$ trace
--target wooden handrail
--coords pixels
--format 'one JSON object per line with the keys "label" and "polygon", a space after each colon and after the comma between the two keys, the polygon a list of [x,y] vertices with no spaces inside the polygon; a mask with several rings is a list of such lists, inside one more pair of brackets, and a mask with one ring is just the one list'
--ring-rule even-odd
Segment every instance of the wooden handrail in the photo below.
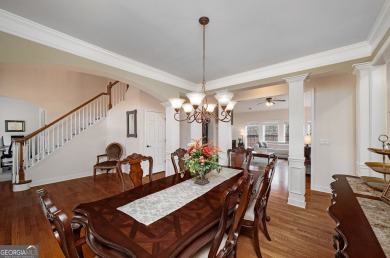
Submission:
{"label": "wooden handrail", "polygon": [[77,107],[67,113],[54,121],[39,129],[23,138],[16,139],[15,142],[19,142],[22,143],[30,139],[58,122],[71,114],[77,111],[83,107],[90,103],[101,96],[105,95],[109,95],[106,93],[100,93],[100,94],[91,99]]}

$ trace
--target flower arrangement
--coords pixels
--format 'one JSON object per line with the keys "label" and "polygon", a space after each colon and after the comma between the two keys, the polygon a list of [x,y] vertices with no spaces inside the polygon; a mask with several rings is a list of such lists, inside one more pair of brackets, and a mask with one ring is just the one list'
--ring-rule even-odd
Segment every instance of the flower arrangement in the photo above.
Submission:
{"label": "flower arrangement", "polygon": [[213,169],[217,169],[218,173],[220,172],[221,168],[218,163],[218,158],[219,158],[218,154],[219,149],[215,146],[211,146],[212,141],[202,145],[200,143],[201,139],[199,140],[194,140],[194,142],[189,144],[189,148],[183,158],[186,169],[190,171],[191,175],[198,175],[201,179],[205,174]]}

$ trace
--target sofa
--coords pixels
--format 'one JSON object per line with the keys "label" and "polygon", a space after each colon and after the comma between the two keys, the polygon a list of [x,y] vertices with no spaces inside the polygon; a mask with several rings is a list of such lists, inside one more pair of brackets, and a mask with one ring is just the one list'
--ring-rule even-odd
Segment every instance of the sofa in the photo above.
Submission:
{"label": "sofa", "polygon": [[257,144],[255,144],[254,149],[255,152],[260,152],[265,151],[270,152],[274,152],[277,157],[280,158],[287,159],[289,155],[289,144],[287,143],[271,142],[273,143],[267,142],[260,142]]}

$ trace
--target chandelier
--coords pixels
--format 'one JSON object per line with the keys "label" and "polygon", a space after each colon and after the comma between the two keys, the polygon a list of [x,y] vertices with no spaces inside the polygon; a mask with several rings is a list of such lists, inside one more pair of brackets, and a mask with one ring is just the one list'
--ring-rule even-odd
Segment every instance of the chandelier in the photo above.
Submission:
{"label": "chandelier", "polygon": [[[218,92],[214,95],[222,109],[219,115],[213,112],[217,105],[212,103],[208,103],[205,91],[205,83],[206,85],[205,76],[205,27],[209,22],[209,17],[200,17],[199,22],[203,27],[203,69],[202,92],[193,92],[186,94],[187,98],[189,99],[190,103],[184,103],[186,99],[177,98],[169,99],[172,106],[175,110],[174,119],[177,121],[187,121],[189,124],[195,121],[198,123],[206,124],[210,122],[212,118],[223,122],[227,122],[231,121],[232,110],[234,106],[237,102],[232,100],[234,94],[226,90]],[[180,120],[180,110],[182,107],[186,115],[186,118]]]}

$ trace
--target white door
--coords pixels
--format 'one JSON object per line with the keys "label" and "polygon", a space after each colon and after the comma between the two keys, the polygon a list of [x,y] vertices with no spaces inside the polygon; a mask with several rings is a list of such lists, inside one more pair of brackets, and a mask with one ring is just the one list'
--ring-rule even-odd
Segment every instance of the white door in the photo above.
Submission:
{"label": "white door", "polygon": [[163,113],[154,112],[150,111],[146,111],[145,122],[146,133],[145,136],[145,155],[153,157],[153,173],[158,172],[165,171],[165,121]]}

